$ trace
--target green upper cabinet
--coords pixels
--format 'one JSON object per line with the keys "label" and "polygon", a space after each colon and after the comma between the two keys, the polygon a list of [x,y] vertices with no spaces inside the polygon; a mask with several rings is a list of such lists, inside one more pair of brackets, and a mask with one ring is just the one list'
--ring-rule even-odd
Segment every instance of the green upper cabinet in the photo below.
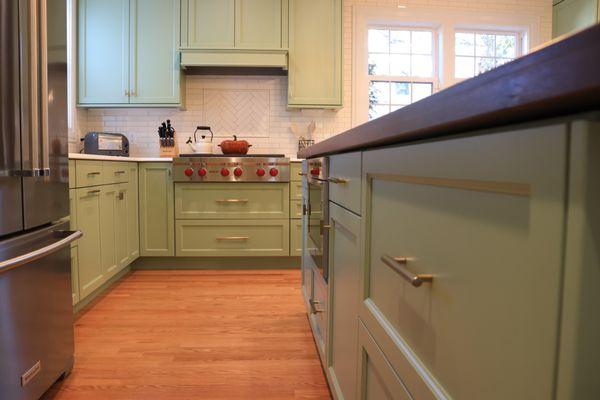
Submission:
{"label": "green upper cabinet", "polygon": [[556,37],[583,29],[592,25],[598,22],[600,17],[599,10],[599,0],[562,0],[564,1],[554,2],[553,13],[553,37]]}
{"label": "green upper cabinet", "polygon": [[234,47],[234,30],[235,0],[182,0],[182,5],[183,15],[186,20],[187,34],[185,29],[182,30],[182,47],[210,49],[219,48],[230,48]]}
{"label": "green upper cabinet", "polygon": [[288,108],[338,108],[342,106],[342,0],[289,0],[289,64],[288,87]]}
{"label": "green upper cabinet", "polygon": [[235,0],[235,48],[262,49],[282,49],[282,0]]}
{"label": "green upper cabinet", "polygon": [[139,104],[175,104],[180,102],[180,88],[179,55],[177,50],[179,43],[179,20],[180,16],[179,1],[175,0],[136,0],[131,2],[131,28],[132,36],[130,64],[131,94],[129,102]]}
{"label": "green upper cabinet", "polygon": [[82,106],[121,106],[133,104],[137,106],[150,105],[180,105],[180,72],[178,46],[180,23],[179,0],[78,0],[78,104]]}
{"label": "green upper cabinet", "polygon": [[129,22],[130,0],[79,0],[78,5],[78,103],[83,104],[121,104],[128,103],[129,81],[129,47],[130,43]]}

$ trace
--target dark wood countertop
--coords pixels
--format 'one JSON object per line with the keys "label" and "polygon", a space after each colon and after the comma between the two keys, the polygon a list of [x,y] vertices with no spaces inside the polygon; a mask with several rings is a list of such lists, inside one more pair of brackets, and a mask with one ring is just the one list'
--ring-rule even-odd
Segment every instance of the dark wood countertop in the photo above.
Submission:
{"label": "dark wood countertop", "polygon": [[600,24],[474,78],[462,82],[402,109],[356,127],[302,150],[298,154],[298,158],[309,158],[375,147],[441,137],[454,134],[600,109]]}

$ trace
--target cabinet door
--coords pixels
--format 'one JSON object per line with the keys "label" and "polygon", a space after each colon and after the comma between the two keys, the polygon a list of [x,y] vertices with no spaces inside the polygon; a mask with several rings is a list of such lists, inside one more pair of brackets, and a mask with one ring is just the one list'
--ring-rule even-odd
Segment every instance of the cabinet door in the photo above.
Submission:
{"label": "cabinet door", "polygon": [[130,101],[127,93],[129,89],[129,0],[78,0],[78,103],[83,104],[126,104]]}
{"label": "cabinet door", "polygon": [[137,163],[130,163],[130,180],[128,186],[128,193],[127,200],[128,204],[127,225],[127,234],[128,258],[128,263],[135,261],[139,256],[139,227],[138,186],[138,167]]}
{"label": "cabinet door", "polygon": [[556,37],[583,29],[592,25],[598,22],[598,0],[565,0],[553,6],[553,37]]}
{"label": "cabinet door", "polygon": [[278,49],[282,47],[282,0],[235,0],[235,48],[258,49]]}
{"label": "cabinet door", "polygon": [[180,26],[179,22],[180,14],[180,0],[131,0],[131,34],[130,89],[131,93],[130,102],[137,104],[180,104],[180,92],[179,43]]}
{"label": "cabinet door", "polygon": [[341,40],[342,36],[341,25],[341,0],[290,0],[289,48],[288,107],[298,107],[331,108],[340,107],[342,103],[342,72],[341,63],[342,53]]}
{"label": "cabinet door", "polygon": [[336,382],[332,387],[337,393],[337,398],[348,400],[355,399],[356,389],[356,381],[359,287],[360,253],[359,247],[360,241],[360,218],[354,214],[331,202],[330,209],[329,270],[330,311],[331,327],[329,338],[330,357],[328,361],[328,366],[331,378]]}
{"label": "cabinet door", "polygon": [[121,231],[120,225],[126,225],[118,219],[118,199],[119,185],[109,185],[101,187],[100,208],[100,242],[102,267],[103,272],[107,279],[118,272],[119,264],[119,255],[122,254],[122,243],[118,243],[117,238],[121,236],[118,232]]}
{"label": "cabinet door", "polygon": [[83,299],[91,293],[105,281],[105,275],[102,268],[100,243],[101,241],[100,216],[101,190],[92,188],[77,189],[76,196],[77,229],[81,231],[83,235],[78,242],[79,279],[80,299]]}
{"label": "cabinet door", "polygon": [[139,167],[139,198],[140,232],[140,256],[174,256],[174,219],[173,186],[170,163],[142,163]]}
{"label": "cabinet door", "polygon": [[187,37],[183,39],[184,45],[187,39],[187,46],[182,47],[205,49],[224,48],[234,48],[234,26],[235,0],[183,0],[184,7],[183,16],[187,15]]}
{"label": "cabinet door", "polygon": [[117,192],[115,202],[115,219],[116,223],[115,236],[115,244],[117,263],[117,270],[119,271],[126,267],[130,263],[129,244],[128,245],[129,237],[129,221],[132,211],[130,208],[131,201],[130,200],[131,193],[129,184],[121,184],[117,186]]}

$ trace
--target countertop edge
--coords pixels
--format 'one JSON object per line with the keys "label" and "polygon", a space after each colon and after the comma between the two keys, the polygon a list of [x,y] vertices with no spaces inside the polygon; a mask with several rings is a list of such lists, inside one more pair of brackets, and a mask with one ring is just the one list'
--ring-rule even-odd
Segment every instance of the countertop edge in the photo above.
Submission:
{"label": "countertop edge", "polygon": [[110,156],[89,154],[73,153],[69,153],[67,157],[71,160],[85,160],[108,161],[135,162],[172,162],[172,158],[160,157],[130,157]]}
{"label": "countertop edge", "polygon": [[597,70],[600,63],[600,25],[596,25],[583,31],[481,75],[457,84],[411,105],[382,117],[355,127],[298,152],[298,158],[309,158],[396,144],[443,137],[455,134],[562,116],[600,109],[600,75]]}

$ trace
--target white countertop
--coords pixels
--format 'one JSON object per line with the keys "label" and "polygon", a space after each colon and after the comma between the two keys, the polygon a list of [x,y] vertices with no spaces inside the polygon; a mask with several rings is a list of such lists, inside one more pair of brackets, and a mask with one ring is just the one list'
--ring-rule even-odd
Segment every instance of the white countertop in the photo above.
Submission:
{"label": "white countertop", "polygon": [[108,161],[114,161],[137,162],[171,162],[173,158],[167,157],[162,158],[160,157],[129,157],[109,156],[88,154],[74,153],[69,153],[69,159],[89,160]]}

